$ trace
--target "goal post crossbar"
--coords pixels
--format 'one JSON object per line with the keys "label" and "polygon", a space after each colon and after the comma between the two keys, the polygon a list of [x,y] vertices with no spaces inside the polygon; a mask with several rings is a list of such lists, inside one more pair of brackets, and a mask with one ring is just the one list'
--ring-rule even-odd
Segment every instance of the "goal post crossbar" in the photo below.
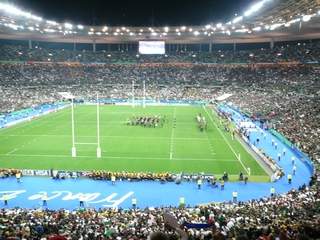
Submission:
{"label": "goal post crossbar", "polygon": [[72,99],[71,105],[71,109],[72,133],[72,147],[71,151],[72,153],[72,157],[76,157],[77,156],[76,145],[97,145],[96,154],[97,158],[101,158],[101,154],[100,137],[100,109],[99,105],[100,105],[99,101],[99,97],[97,93],[96,104],[96,110],[97,116],[96,114],[97,122],[97,142],[94,143],[78,142],[75,141],[75,127],[74,108],[74,96]]}

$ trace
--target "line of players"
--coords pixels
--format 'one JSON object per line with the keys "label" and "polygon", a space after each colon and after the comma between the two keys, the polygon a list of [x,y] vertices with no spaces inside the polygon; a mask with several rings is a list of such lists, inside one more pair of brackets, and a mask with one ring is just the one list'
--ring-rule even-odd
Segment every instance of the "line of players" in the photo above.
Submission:
{"label": "line of players", "polygon": [[153,116],[135,116],[133,117],[127,121],[127,125],[135,126],[152,127],[154,128],[159,127],[163,127],[166,117],[164,116],[155,115]]}
{"label": "line of players", "polygon": [[196,120],[198,124],[198,126],[201,132],[202,131],[203,131],[207,129],[207,123],[205,117],[201,115],[203,114],[199,113],[196,117]]}

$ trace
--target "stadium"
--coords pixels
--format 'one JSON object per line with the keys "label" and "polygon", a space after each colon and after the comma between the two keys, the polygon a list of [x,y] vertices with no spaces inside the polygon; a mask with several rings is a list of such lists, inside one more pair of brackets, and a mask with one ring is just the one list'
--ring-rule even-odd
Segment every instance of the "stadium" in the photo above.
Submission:
{"label": "stadium", "polygon": [[158,239],[282,239],[320,239],[320,76],[320,0],[193,1],[162,1],[158,3],[150,1],[91,1],[18,1],[0,1],[0,239],[115,239],[119,240]]}

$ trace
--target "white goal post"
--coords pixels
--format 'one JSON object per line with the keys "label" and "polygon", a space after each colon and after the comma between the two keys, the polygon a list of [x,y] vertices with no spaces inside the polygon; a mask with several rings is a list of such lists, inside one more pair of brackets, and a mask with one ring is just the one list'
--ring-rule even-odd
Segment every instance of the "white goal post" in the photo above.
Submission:
{"label": "white goal post", "polygon": [[96,143],[76,142],[75,139],[75,126],[74,107],[74,97],[72,97],[71,102],[71,111],[72,131],[72,146],[71,153],[73,158],[77,157],[77,150],[76,146],[79,145],[97,145],[96,154],[97,158],[101,158],[102,154],[102,152],[100,142],[100,106],[99,97],[97,93],[96,102],[96,112],[97,132],[97,141]]}

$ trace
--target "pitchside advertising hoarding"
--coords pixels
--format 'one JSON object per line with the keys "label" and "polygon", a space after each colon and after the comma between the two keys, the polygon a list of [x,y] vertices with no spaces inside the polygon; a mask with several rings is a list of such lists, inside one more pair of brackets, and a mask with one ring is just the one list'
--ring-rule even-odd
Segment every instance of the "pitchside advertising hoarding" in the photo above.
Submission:
{"label": "pitchside advertising hoarding", "polygon": [[139,41],[139,53],[142,54],[165,54],[165,42],[163,41]]}

